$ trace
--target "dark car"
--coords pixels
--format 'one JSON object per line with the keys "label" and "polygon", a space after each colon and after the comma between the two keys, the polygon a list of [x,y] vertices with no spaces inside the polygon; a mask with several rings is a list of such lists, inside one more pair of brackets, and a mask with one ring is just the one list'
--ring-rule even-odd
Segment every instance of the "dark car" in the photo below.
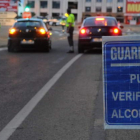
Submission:
{"label": "dark car", "polygon": [[43,50],[47,52],[51,49],[51,44],[50,33],[48,29],[45,25],[41,19],[20,19],[15,22],[13,26],[9,31],[8,44],[8,51],[10,52],[15,51],[19,51],[25,49],[34,49]]}
{"label": "dark car", "polygon": [[[83,22],[81,27],[80,28],[79,34],[78,47],[78,51],[79,53],[83,53],[86,49],[98,48],[102,48],[102,36],[120,36],[122,35],[122,31],[121,30],[118,26],[117,20],[113,17],[87,17]],[[123,26],[120,27],[123,28]]]}

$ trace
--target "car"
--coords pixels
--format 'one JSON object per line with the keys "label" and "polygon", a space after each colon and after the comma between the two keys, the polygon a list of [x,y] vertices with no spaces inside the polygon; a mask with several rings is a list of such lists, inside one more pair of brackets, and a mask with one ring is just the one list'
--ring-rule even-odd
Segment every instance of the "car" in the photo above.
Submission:
{"label": "car", "polygon": [[64,19],[66,20],[66,17],[60,17],[58,18],[53,18],[49,20],[47,21],[49,21],[49,25],[56,26],[61,26],[61,22],[63,18]]}
{"label": "car", "polygon": [[56,26],[57,26],[57,25],[59,21],[57,18],[52,18],[48,20],[49,24],[49,25]]}
{"label": "car", "polygon": [[18,51],[25,49],[32,49],[43,50],[47,52],[49,52],[51,48],[51,41],[49,29],[45,26],[45,23],[41,20],[43,19],[18,19],[10,29],[9,31],[8,44],[8,50],[9,52]]}
{"label": "car", "polygon": [[122,34],[122,30],[120,30],[124,27],[122,26],[119,27],[117,21],[114,17],[87,17],[83,22],[81,26],[79,27],[80,31],[79,29],[78,46],[78,51],[79,53],[83,53],[86,49],[100,48],[101,50],[102,46],[102,36],[121,36]]}
{"label": "car", "polygon": [[44,17],[40,17],[42,16],[36,18],[41,19],[42,19],[45,24],[49,23],[48,22],[48,18]]}

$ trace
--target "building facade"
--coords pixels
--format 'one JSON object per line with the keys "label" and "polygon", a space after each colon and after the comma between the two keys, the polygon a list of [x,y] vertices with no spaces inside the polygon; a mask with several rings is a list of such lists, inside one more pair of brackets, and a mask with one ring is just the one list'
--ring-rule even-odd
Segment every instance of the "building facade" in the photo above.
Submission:
{"label": "building facade", "polygon": [[[137,0],[24,0],[24,6],[26,6],[27,2],[30,6],[30,11],[35,13],[37,17],[38,16],[48,16],[49,18],[54,17],[61,16],[65,14],[68,8],[70,8],[72,9],[72,13],[75,15],[76,19],[77,22],[81,22],[85,17],[92,16],[113,16],[115,17],[121,22],[129,24],[129,19],[134,20],[139,20],[139,15],[135,13],[133,13],[133,9],[135,9],[136,8],[130,5],[129,9],[132,10],[132,14],[130,11],[127,15],[126,11],[128,1],[130,3],[134,1],[134,3],[138,2],[139,0],[135,1]],[[135,18],[136,17],[138,18]]]}

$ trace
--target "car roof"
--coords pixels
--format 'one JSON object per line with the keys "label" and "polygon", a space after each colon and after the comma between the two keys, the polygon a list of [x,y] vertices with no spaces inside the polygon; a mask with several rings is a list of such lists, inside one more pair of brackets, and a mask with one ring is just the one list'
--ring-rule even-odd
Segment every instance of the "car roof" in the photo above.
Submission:
{"label": "car roof", "polygon": [[88,17],[84,20],[88,19],[101,18],[105,18],[108,19],[106,18],[111,19],[117,19],[115,17],[105,16],[97,16],[93,17]]}
{"label": "car roof", "polygon": [[42,22],[42,19],[32,18],[30,19],[17,19],[17,22],[24,21],[37,21]]}

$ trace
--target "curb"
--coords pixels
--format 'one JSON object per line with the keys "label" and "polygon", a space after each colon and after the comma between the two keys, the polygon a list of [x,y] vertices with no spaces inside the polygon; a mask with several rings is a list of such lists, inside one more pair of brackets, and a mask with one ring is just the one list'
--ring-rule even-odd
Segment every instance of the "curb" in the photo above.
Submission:
{"label": "curb", "polygon": [[0,45],[0,49],[1,48],[7,47],[7,45]]}

